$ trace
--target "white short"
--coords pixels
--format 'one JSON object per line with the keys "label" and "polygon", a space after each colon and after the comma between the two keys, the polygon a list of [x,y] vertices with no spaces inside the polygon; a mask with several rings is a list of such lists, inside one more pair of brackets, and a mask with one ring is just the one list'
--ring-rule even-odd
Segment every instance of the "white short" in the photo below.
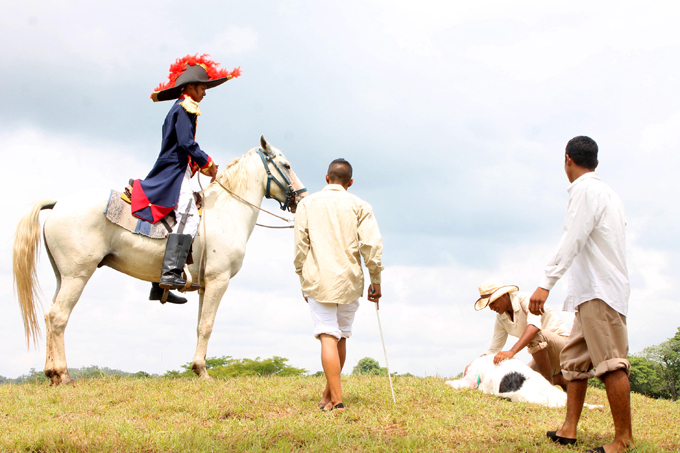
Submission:
{"label": "white short", "polygon": [[356,312],[359,307],[359,300],[357,299],[350,303],[346,304],[323,303],[316,301],[312,296],[307,296],[310,311],[314,325],[314,336],[318,339],[321,334],[331,335],[339,340],[342,338],[349,338],[352,333],[352,326]]}

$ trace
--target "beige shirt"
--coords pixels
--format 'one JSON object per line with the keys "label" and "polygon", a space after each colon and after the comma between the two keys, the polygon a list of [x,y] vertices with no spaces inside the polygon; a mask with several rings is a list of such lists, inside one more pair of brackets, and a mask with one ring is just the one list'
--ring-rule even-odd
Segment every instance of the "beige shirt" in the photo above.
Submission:
{"label": "beige shirt", "polygon": [[320,302],[342,304],[350,303],[363,295],[364,280],[360,254],[369,272],[372,283],[380,284],[381,271],[385,268],[381,263],[382,247],[382,238],[370,205],[356,196],[346,191],[341,185],[329,184],[321,191],[304,198],[298,206],[295,217],[295,254],[294,263],[296,272],[299,276],[303,292]]}
{"label": "beige shirt", "polygon": [[538,316],[531,314],[529,310],[530,294],[522,292],[515,292],[510,295],[514,315],[512,321],[507,312],[497,315],[495,324],[493,337],[491,345],[485,355],[490,354],[496,354],[502,350],[507,340],[508,334],[518,338],[522,335],[529,324],[536,326],[542,331],[547,331],[555,333],[561,336],[569,336],[569,331],[564,324],[557,312],[551,308],[546,306],[544,314]]}

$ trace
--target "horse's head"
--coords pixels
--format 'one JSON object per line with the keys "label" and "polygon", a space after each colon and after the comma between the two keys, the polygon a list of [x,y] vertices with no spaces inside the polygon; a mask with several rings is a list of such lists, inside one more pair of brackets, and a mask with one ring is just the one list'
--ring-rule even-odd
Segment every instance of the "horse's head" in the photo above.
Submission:
{"label": "horse's head", "polygon": [[308,194],[306,189],[302,183],[293,171],[289,162],[280,150],[270,145],[262,135],[260,141],[261,148],[258,151],[267,173],[266,192],[266,198],[274,198],[280,203],[282,211],[288,209],[292,213],[296,212],[297,203]]}

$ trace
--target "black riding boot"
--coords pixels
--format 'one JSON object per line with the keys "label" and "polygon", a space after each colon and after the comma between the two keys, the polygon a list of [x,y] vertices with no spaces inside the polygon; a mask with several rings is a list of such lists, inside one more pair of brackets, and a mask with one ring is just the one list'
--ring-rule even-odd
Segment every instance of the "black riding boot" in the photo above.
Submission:
{"label": "black riding boot", "polygon": [[161,277],[159,287],[165,289],[177,289],[186,285],[186,281],[182,277],[182,271],[190,250],[192,242],[192,236],[188,234],[180,234],[172,233],[168,235],[165,253],[163,261]]}
{"label": "black riding boot", "polygon": [[[159,283],[153,282],[151,292],[150,290],[149,300],[156,300],[160,301],[165,290],[160,287]],[[171,292],[169,292],[166,302],[176,304],[183,304],[187,302],[186,298],[178,296]]]}

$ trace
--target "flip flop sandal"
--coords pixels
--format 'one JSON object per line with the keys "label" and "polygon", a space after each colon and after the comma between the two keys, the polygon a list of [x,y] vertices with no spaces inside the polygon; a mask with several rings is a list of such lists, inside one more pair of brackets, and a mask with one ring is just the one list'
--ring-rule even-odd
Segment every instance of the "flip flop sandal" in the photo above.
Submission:
{"label": "flip flop sandal", "polygon": [[323,411],[331,411],[335,409],[336,409],[341,412],[344,411],[345,407],[343,403],[338,403],[338,404],[328,409],[325,408],[325,406],[320,408]]}
{"label": "flip flop sandal", "polygon": [[573,438],[569,438],[558,436],[555,431],[548,431],[546,434],[548,438],[552,441],[557,443],[561,445],[571,445],[576,444],[577,440],[577,439]]}

